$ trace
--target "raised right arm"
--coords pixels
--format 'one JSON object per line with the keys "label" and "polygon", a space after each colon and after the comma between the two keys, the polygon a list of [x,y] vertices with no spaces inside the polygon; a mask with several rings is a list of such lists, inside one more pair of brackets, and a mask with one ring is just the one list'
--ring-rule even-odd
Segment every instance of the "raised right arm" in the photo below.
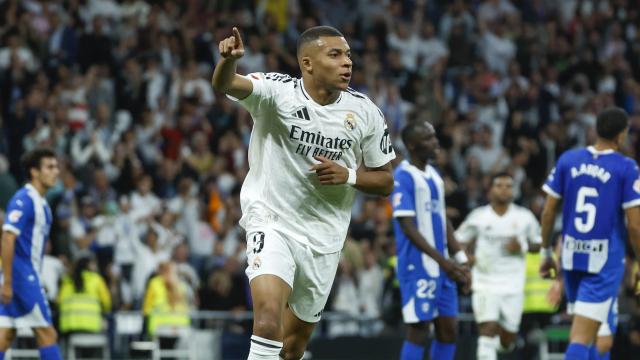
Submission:
{"label": "raised right arm", "polygon": [[214,89],[229,95],[238,99],[244,99],[252,93],[253,89],[253,85],[251,81],[243,76],[236,73],[237,66],[236,61],[245,54],[242,40],[238,29],[234,27],[232,36],[222,40],[219,44],[219,50],[222,57],[215,67],[211,82]]}

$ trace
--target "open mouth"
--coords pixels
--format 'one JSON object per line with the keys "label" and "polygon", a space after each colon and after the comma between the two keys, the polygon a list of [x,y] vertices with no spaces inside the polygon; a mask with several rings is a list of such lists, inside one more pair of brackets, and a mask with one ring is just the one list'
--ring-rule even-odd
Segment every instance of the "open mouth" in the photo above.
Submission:
{"label": "open mouth", "polygon": [[344,73],[340,75],[341,79],[347,81],[349,81],[351,77],[351,73]]}

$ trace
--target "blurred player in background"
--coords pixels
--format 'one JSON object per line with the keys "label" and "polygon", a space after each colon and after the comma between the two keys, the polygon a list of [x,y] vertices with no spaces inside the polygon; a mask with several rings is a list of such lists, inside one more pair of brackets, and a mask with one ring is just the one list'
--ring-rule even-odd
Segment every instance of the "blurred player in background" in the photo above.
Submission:
{"label": "blurred player in background", "polygon": [[574,315],[570,335],[570,342],[564,358],[570,360],[587,359],[601,324],[606,323],[620,286],[624,270],[625,242],[627,235],[636,255],[640,254],[640,173],[634,160],[622,155],[618,151],[626,139],[629,127],[629,120],[624,110],[617,108],[607,108],[598,115],[596,123],[597,139],[595,145],[584,148],[569,150],[561,155],[543,187],[547,195],[542,215],[542,235],[543,259],[540,266],[541,276],[548,277],[557,275],[557,266],[552,255],[551,238],[557,210],[562,201],[562,241],[561,262],[568,305],[568,312]]}
{"label": "blurred player in background", "polygon": [[351,50],[342,34],[332,27],[321,26],[307,29],[298,39],[297,56],[302,75],[300,79],[277,73],[253,73],[245,77],[236,73],[236,62],[245,52],[238,28],[233,28],[233,35],[219,43],[221,58],[215,69],[212,82],[214,88],[234,98],[251,113],[254,122],[248,156],[250,168],[241,190],[242,224],[247,233],[248,266],[246,272],[249,278],[254,307],[254,321],[249,360],[277,360],[279,355],[285,360],[297,360],[301,358],[328,298],[346,236],[356,189],[370,194],[389,195],[393,187],[391,161],[395,156],[384,117],[370,99],[348,87],[352,72]]}
{"label": "blurred player in background", "polygon": [[479,360],[496,360],[498,351],[505,352],[513,350],[521,321],[523,309],[526,266],[525,259],[526,252],[538,252],[540,248],[540,228],[534,214],[529,210],[513,203],[513,178],[507,173],[498,173],[492,177],[489,193],[489,204],[473,210],[467,217],[456,232],[456,237],[463,243],[469,244],[469,249],[475,249],[474,254],[475,259],[472,270],[472,303],[475,319],[478,325],[479,333],[477,356]]}
{"label": "blurred player in background", "polygon": [[11,199],[7,207],[1,242],[2,276],[2,286],[0,292],[0,360],[4,359],[5,354],[15,337],[17,328],[31,328],[35,335],[41,360],[55,360],[62,359],[57,343],[57,333],[52,324],[51,313],[40,278],[40,274],[45,246],[52,223],[52,214],[44,195],[56,183],[59,172],[58,164],[55,154],[52,150],[42,148],[33,150],[22,157],[23,169],[29,181]]}
{"label": "blurred player in background", "polygon": [[[402,138],[410,158],[402,162],[395,171],[392,201],[397,254],[397,274],[400,285],[402,301],[402,314],[404,321],[408,326],[406,338],[401,351],[400,360],[422,360],[424,355],[424,347],[428,337],[430,321],[434,322],[436,333],[435,339],[431,342],[430,359],[450,360],[454,358],[457,329],[456,322],[458,307],[456,281],[467,285],[470,281],[466,255],[453,236],[453,230],[446,216],[444,182],[434,167],[428,162],[435,159],[439,148],[439,143],[432,125],[425,122],[408,124],[402,131]],[[455,261],[448,259],[448,251],[454,254]]]}

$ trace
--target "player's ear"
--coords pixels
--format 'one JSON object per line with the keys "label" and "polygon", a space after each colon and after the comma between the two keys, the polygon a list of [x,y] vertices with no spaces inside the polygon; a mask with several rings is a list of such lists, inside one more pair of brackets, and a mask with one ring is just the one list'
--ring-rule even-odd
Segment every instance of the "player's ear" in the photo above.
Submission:
{"label": "player's ear", "polygon": [[300,67],[302,71],[302,72],[306,72],[311,73],[312,71],[312,62],[310,57],[308,56],[304,56],[299,59],[300,64]]}

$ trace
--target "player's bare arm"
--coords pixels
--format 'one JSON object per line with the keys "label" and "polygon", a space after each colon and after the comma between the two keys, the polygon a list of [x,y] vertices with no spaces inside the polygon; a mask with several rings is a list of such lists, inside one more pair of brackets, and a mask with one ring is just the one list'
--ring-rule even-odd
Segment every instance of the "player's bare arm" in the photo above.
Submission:
{"label": "player's bare arm", "polygon": [[[635,254],[635,259],[640,259],[640,207],[632,207],[625,210],[625,212],[627,223],[627,228],[629,241],[632,247]],[[636,298],[640,299],[640,286],[635,286],[635,294]]]}
{"label": "player's bare arm", "polygon": [[[369,168],[365,166],[360,167],[357,171],[356,181],[354,186],[359,190],[366,193],[376,195],[386,196],[390,195],[393,189],[393,177],[391,164],[387,163],[381,167],[373,168]],[[310,168],[310,171],[315,171],[318,177],[319,182],[323,185],[331,185],[346,184],[349,177],[349,170],[346,168],[322,156],[315,156],[314,159],[320,162]]]}
{"label": "player's bare arm", "polygon": [[413,244],[413,245],[436,261],[440,267],[444,270],[451,279],[460,283],[466,283],[469,279],[468,274],[468,270],[461,265],[447,259],[432,246],[428,242],[420,233],[415,224],[415,218],[411,217],[399,217],[398,220],[403,232]]}
{"label": "player's bare arm", "polygon": [[236,61],[244,55],[244,48],[241,36],[238,29],[234,26],[233,31],[233,35],[222,40],[219,44],[219,50],[222,58],[215,67],[211,82],[214,89],[239,99],[243,99],[250,95],[253,90],[253,86],[252,82],[243,76],[236,73],[237,69]]}
{"label": "player's bare arm", "polygon": [[471,280],[470,265],[469,258],[466,253],[462,246],[457,239],[454,233],[455,231],[449,218],[447,216],[447,245],[449,253],[458,264],[462,266],[465,271],[465,277],[464,282],[462,282],[465,292],[469,292],[471,285]]}
{"label": "player's bare arm", "polygon": [[551,238],[556,215],[558,209],[561,201],[557,198],[551,195],[547,195],[541,218],[541,234],[542,240],[541,247],[544,253],[540,266],[540,275],[544,278],[552,278],[556,276],[558,270],[557,265],[551,254],[548,250],[551,245]]}
{"label": "player's bare arm", "polygon": [[16,234],[9,231],[5,231],[2,233],[1,244],[1,253],[3,277],[2,287],[0,291],[0,301],[6,304],[10,302],[13,296],[13,292],[12,281],[13,277],[12,275],[14,251],[16,238]]}

